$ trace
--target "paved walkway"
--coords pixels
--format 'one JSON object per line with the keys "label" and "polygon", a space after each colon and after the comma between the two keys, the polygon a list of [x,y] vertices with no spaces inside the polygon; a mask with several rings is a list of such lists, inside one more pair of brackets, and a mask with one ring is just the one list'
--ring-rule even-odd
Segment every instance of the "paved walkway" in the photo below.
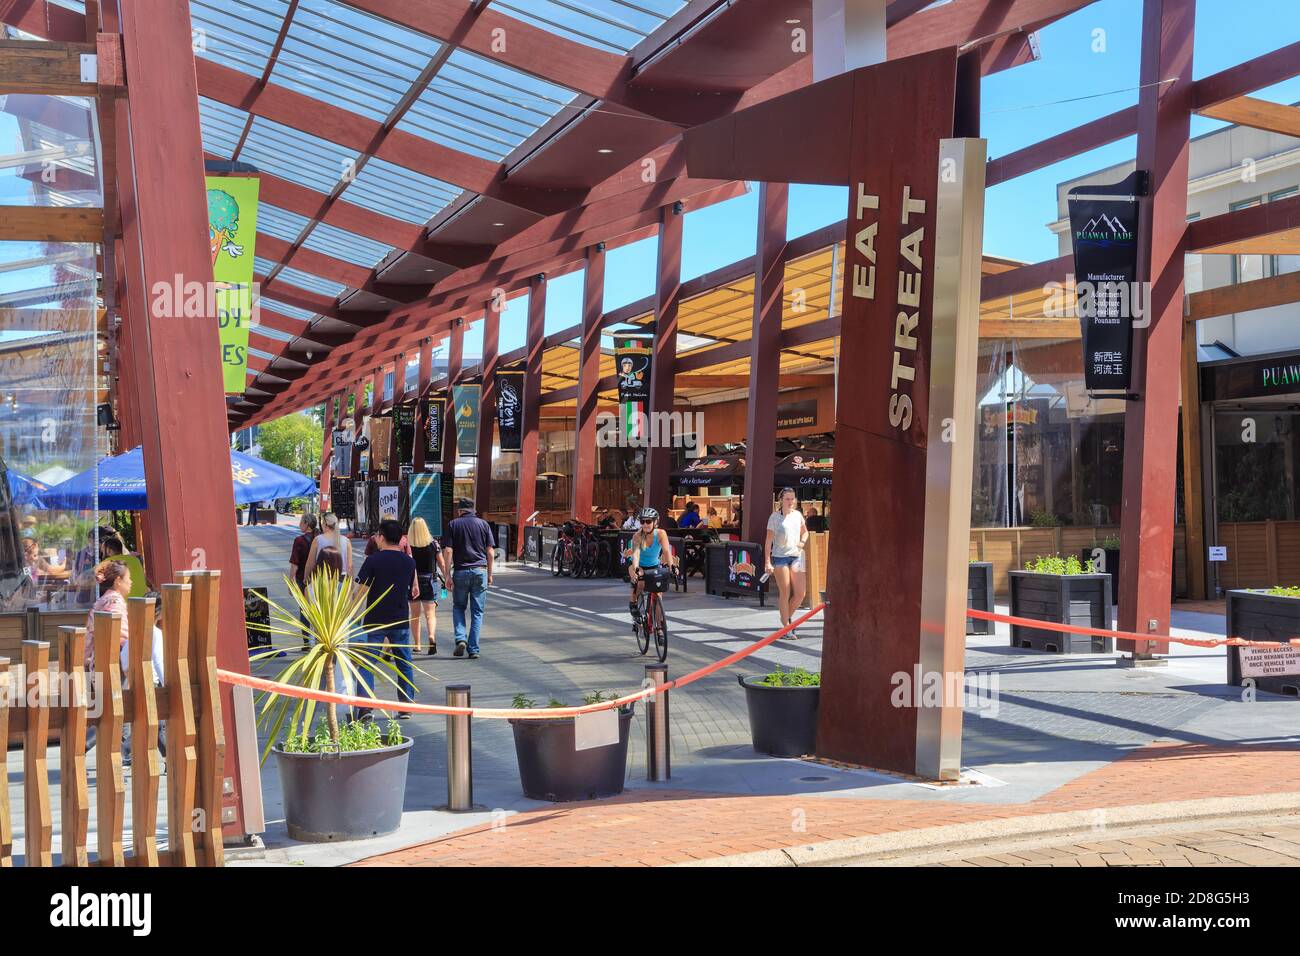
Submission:
{"label": "paved walkway", "polygon": [[[627,794],[609,801],[554,805],[527,800],[520,795],[511,730],[503,720],[474,723],[475,813],[446,814],[444,720],[417,716],[407,725],[414,739],[403,827],[389,838],[325,847],[293,845],[284,834],[280,793],[273,762],[264,769],[270,862],[419,864],[560,863],[671,863],[757,853],[815,862],[816,853],[795,849],[808,844],[839,845],[841,855],[858,851],[842,841],[880,840],[924,832],[939,840],[945,827],[1012,828],[1053,826],[1060,813],[1110,819],[1114,807],[1141,823],[1140,807],[1180,801],[1182,821],[1220,811],[1186,802],[1268,796],[1271,811],[1300,803],[1300,728],[1300,703],[1264,694],[1250,704],[1225,684],[1223,650],[1175,648],[1166,667],[1122,669],[1111,655],[1047,655],[1010,648],[1006,633],[968,639],[967,667],[997,687],[992,707],[967,713],[963,757],[967,773],[964,785],[939,788],[872,771],[760,756],[750,746],[744,700],[734,676],[782,666],[819,666],[820,624],[801,629],[801,640],[777,642],[742,665],[672,693],[672,782],[660,785],[646,783],[643,715],[638,708],[630,746]],[[627,690],[640,684],[647,659],[637,655],[627,614],[625,586],[608,580],[574,581],[512,564],[501,570],[491,594],[481,660],[450,658],[450,608],[439,609],[440,656],[421,659],[420,700],[442,701],[441,683],[469,682],[476,705],[507,706],[517,691],[543,702],[553,696],[575,703],[587,690]],[[708,598],[695,578],[688,594],[669,594],[670,676],[689,672],[777,629],[777,612],[745,602]],[[270,526],[241,529],[245,584],[265,584],[279,598],[292,530]],[[1223,633],[1223,618],[1199,610],[1175,613],[1175,632],[1204,636]],[[256,670],[272,674],[275,661]]]}

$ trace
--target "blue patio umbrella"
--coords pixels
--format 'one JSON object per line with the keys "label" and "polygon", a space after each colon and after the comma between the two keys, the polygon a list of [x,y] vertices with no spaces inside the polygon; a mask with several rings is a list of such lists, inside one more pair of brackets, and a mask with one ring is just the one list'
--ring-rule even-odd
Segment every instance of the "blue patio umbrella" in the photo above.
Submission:
{"label": "blue patio umbrella", "polygon": [[[72,477],[38,496],[36,506],[48,509],[85,510],[145,510],[147,505],[142,449],[137,447],[128,452],[103,459],[94,467]],[[316,484],[308,477],[259,459],[231,450],[230,455],[235,504],[266,500],[311,495],[317,491]],[[98,503],[95,500],[96,479],[98,483]]]}
{"label": "blue patio umbrella", "polygon": [[50,490],[50,487],[11,469],[6,469],[6,476],[12,500],[15,505],[21,505],[36,504],[39,495]]}

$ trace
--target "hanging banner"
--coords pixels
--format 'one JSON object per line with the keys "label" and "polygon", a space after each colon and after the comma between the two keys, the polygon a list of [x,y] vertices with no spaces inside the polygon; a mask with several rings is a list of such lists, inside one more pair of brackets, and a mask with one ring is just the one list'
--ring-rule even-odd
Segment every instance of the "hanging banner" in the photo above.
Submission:
{"label": "hanging banner", "polygon": [[1145,308],[1137,289],[1137,238],[1138,204],[1134,189],[1146,174],[1137,171],[1122,182],[1109,186],[1083,186],[1070,189],[1068,203],[1075,272],[1076,307],[1081,321],[1085,388],[1089,391],[1125,392],[1130,388],[1133,320]]}
{"label": "hanging banner", "polygon": [[219,324],[224,387],[226,394],[241,394],[245,391],[248,351],[249,329],[253,322],[253,278],[258,206],[259,178],[246,176],[206,177],[207,198],[215,306]]}
{"label": "hanging banner", "polygon": [[446,402],[445,398],[432,398],[427,400],[425,430],[426,464],[440,461],[443,455],[443,445],[445,425],[445,416]]}
{"label": "hanging banner", "polygon": [[331,471],[334,476],[349,477],[351,473],[351,465],[353,446],[352,439],[352,432],[341,429],[333,430],[331,445]]}
{"label": "hanging banner", "polygon": [[413,403],[403,403],[394,408],[394,447],[392,455],[398,466],[410,466],[413,462],[416,407]]}
{"label": "hanging banner", "polygon": [[617,384],[620,407],[620,420],[625,423],[626,433],[625,438],[629,440],[643,440],[646,436],[646,415],[650,394],[650,378],[653,338],[645,335],[615,335],[615,357],[617,373]]}
{"label": "hanging banner", "polygon": [[441,538],[443,525],[442,515],[441,475],[436,472],[410,475],[408,486],[408,492],[410,517],[412,521],[418,517],[424,519],[432,535],[436,538]]}
{"label": "hanging banner", "polygon": [[496,407],[500,452],[521,452],[522,434],[522,398],[525,375],[525,371],[498,371],[496,375]]}
{"label": "hanging banner", "polygon": [[478,447],[479,411],[481,386],[477,384],[466,384],[453,386],[453,404],[455,411],[455,420],[458,455],[472,457],[477,455]]}
{"label": "hanging banner", "polygon": [[393,421],[390,417],[378,416],[370,419],[370,472],[377,476],[383,473],[387,473],[389,466]]}

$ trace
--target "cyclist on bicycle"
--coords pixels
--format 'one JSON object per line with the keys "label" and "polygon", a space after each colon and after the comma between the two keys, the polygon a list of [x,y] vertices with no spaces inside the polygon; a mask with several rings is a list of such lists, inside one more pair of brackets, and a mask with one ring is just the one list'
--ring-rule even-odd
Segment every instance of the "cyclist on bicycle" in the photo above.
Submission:
{"label": "cyclist on bicycle", "polygon": [[665,565],[677,565],[666,531],[658,527],[659,515],[657,510],[648,507],[642,509],[638,516],[640,528],[631,538],[629,579],[632,587],[629,609],[635,621],[638,613],[637,602],[643,586],[642,577],[645,571]]}

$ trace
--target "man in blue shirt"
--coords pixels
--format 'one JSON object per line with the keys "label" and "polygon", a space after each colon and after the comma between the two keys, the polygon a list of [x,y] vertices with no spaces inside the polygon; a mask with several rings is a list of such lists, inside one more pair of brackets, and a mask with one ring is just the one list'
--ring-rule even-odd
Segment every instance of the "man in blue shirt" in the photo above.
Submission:
{"label": "man in blue shirt", "polygon": [[[418,593],[415,562],[401,548],[403,528],[396,520],[384,520],[379,525],[379,550],[365,559],[356,577],[357,582],[370,588],[366,604],[373,604],[365,614],[365,626],[378,628],[364,634],[359,640],[373,646],[371,652],[377,657],[384,642],[388,642],[399,674],[398,691],[400,701],[411,702],[414,696],[413,668],[410,642],[409,603]],[[361,676],[369,691],[374,691],[374,676],[369,668],[361,668]],[[370,708],[358,709],[358,719],[367,719]],[[409,719],[410,713],[401,710],[397,715],[399,719]],[[382,666],[378,660],[373,660],[373,666]]]}
{"label": "man in blue shirt", "polygon": [[678,527],[681,529],[689,529],[694,528],[701,524],[701,518],[698,504],[694,502],[688,502],[686,506],[686,510],[678,521]]}
{"label": "man in blue shirt", "polygon": [[[490,524],[475,514],[473,502],[463,498],[457,501],[458,516],[449,522],[442,539],[444,576],[453,582],[453,616],[455,639],[454,656],[478,659],[480,651],[480,633],[487,588],[493,583],[494,539]],[[467,632],[465,616],[467,606],[470,612],[470,620]]]}

